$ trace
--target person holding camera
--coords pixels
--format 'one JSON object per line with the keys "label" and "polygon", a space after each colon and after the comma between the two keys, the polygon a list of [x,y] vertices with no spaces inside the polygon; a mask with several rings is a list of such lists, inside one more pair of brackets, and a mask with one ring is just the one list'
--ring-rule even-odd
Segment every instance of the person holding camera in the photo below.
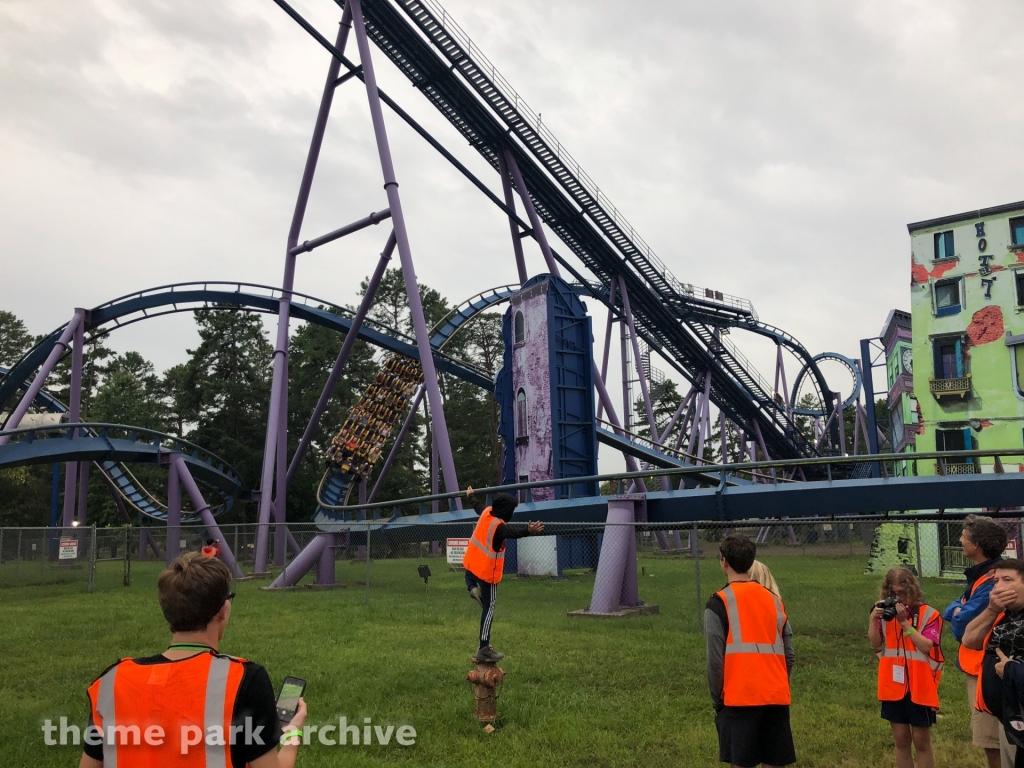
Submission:
{"label": "person holding camera", "polygon": [[1012,697],[1014,691],[1003,683],[997,668],[1002,661],[1000,653],[1008,660],[1024,659],[1024,561],[1017,559],[1003,559],[993,567],[994,585],[989,597],[989,603],[985,610],[971,621],[964,633],[962,643],[970,649],[983,652],[981,670],[975,703],[977,709],[994,715],[1004,725],[1003,736],[1008,742],[1007,752],[1014,753],[1015,765],[1024,766],[1024,750],[1016,748],[1020,735],[1012,724],[1019,709]]}
{"label": "person holding camera", "polygon": [[918,578],[907,568],[893,568],[885,575],[880,592],[881,600],[875,604],[869,616],[868,639],[879,658],[878,679],[878,697],[881,702],[881,717],[890,722],[895,745],[897,768],[913,768],[915,764],[911,748],[916,751],[918,768],[935,768],[929,729],[936,721],[935,713],[939,706],[938,689],[944,661],[940,645],[942,619],[937,610],[923,603],[923,594]]}
{"label": "person holding camera", "polygon": [[1007,544],[1007,534],[1002,526],[988,518],[970,515],[964,521],[960,541],[964,556],[974,564],[965,570],[966,588],[962,595],[945,609],[942,616],[949,624],[954,638],[961,644],[957,656],[957,666],[965,673],[968,701],[971,714],[972,744],[985,750],[989,768],[1011,768],[1014,760],[1005,737],[1001,738],[1002,726],[997,718],[976,708],[977,689],[984,651],[968,649],[962,642],[966,627],[989,605],[989,597],[994,586],[995,569]]}
{"label": "person holding camera", "polygon": [[301,697],[296,713],[282,734],[273,687],[265,669],[260,665],[218,652],[233,607],[232,574],[219,559],[192,552],[175,559],[158,578],[159,603],[172,632],[171,643],[161,655],[122,659],[103,672],[89,687],[90,715],[80,768],[131,768],[155,766],[246,768],[294,768],[307,708]]}

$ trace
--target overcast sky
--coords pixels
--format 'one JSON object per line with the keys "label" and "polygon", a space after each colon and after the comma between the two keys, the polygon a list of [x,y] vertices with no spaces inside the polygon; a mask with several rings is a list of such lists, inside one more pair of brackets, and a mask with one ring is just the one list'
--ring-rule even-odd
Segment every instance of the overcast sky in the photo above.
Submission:
{"label": "overcast sky", "polygon": [[[792,333],[811,350],[858,355],[858,339],[877,334],[892,307],[909,308],[909,222],[1024,199],[1020,168],[1024,51],[1012,31],[1024,29],[1024,4],[1014,1],[901,0],[755,2],[524,0],[515,3],[445,0],[448,10],[681,280],[751,298],[761,318]],[[187,280],[231,280],[280,285],[285,239],[329,56],[270,0],[0,0],[0,308],[14,311],[38,334],[66,321],[75,306],[89,307],[134,290]],[[516,278],[504,217],[403,124],[386,112],[418,275],[453,302]],[[339,89],[303,236],[315,236],[386,206],[363,89],[357,80]],[[300,258],[295,288],[335,302],[350,304],[387,236],[386,224]],[[195,341],[191,317],[150,320],[114,334],[112,347],[140,350],[161,369],[181,360]],[[499,180],[374,48],[380,84],[493,186]],[[332,40],[340,12],[331,0],[300,0],[295,5]],[[772,351],[733,334],[769,377]],[[529,269],[540,270],[540,256],[528,241]]]}

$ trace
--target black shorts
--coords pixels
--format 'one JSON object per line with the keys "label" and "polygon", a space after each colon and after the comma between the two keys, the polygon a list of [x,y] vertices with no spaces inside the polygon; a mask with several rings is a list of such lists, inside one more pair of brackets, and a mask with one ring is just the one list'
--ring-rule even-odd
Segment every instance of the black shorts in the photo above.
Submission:
{"label": "black shorts", "polygon": [[901,701],[881,701],[881,717],[895,724],[906,724],[916,728],[929,728],[936,723],[936,713],[932,708],[917,704],[912,701],[909,693]]}
{"label": "black shorts", "polygon": [[766,705],[745,707],[725,707],[717,713],[715,721],[719,736],[720,761],[747,768],[752,768],[763,763],[771,765],[783,766],[795,763],[796,759],[790,724],[789,705]]}

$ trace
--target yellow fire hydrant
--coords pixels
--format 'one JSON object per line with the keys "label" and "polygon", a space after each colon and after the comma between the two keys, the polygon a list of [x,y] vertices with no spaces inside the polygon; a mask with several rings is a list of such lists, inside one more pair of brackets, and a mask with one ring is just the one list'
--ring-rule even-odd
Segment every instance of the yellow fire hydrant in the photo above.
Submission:
{"label": "yellow fire hydrant", "polygon": [[474,694],[476,703],[474,715],[479,721],[486,723],[493,723],[497,718],[497,705],[498,691],[501,686],[505,672],[494,662],[487,662],[472,658],[475,668],[466,674],[466,680],[474,686]]}

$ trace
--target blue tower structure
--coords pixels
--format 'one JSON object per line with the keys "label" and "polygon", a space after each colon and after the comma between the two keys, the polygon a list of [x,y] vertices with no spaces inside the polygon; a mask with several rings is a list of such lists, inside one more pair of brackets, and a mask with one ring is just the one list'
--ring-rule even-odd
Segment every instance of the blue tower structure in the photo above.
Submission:
{"label": "blue tower structure", "polygon": [[[503,318],[504,362],[496,380],[495,394],[500,406],[499,433],[504,442],[503,481],[508,483],[577,478],[597,474],[597,443],[594,417],[593,344],[591,321],[586,308],[569,284],[554,275],[542,274],[527,281],[510,299],[510,305]],[[576,552],[580,547],[563,536],[511,542],[506,558],[506,571],[531,573],[530,560],[552,563],[551,553],[531,555],[528,550],[538,547],[554,547],[557,551],[558,576],[564,568],[593,564],[597,549],[596,533],[591,552]],[[598,495],[596,482],[580,482],[533,490],[532,501]]]}

